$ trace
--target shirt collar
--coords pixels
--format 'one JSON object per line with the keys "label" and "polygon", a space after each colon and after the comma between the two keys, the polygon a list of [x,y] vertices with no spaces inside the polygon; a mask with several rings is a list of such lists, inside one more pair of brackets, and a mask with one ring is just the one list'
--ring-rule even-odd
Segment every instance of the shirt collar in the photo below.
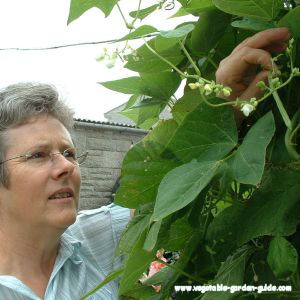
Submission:
{"label": "shirt collar", "polygon": [[82,242],[66,232],[61,236],[60,241],[59,256],[60,256],[66,259],[70,258],[72,262],[76,263],[74,264],[79,264],[83,262],[82,258],[80,254],[80,249],[82,245]]}

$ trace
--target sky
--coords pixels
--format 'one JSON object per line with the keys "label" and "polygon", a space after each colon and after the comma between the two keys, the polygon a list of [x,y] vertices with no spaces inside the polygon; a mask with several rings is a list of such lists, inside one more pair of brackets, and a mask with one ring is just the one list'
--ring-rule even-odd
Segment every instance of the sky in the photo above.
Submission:
{"label": "sky", "polygon": [[[105,47],[111,52],[119,45],[113,44],[98,44],[57,49],[53,50],[32,51],[0,50],[0,88],[21,81],[34,81],[50,83],[55,85],[65,100],[75,111],[75,118],[88,119],[98,121],[105,121],[104,113],[120,105],[129,99],[129,95],[113,92],[101,86],[98,82],[119,79],[137,74],[124,68],[119,60],[114,68],[109,69],[105,66],[105,62],[97,62],[96,59]],[[97,8],[92,8],[76,20],[67,26],[67,22],[70,4],[69,0],[11,0],[7,1],[0,1],[0,26],[1,30],[0,49],[13,47],[22,48],[33,48],[48,47],[73,43],[110,40],[122,37],[128,33],[116,7],[108,18]],[[160,11],[145,19],[143,23],[152,25],[161,30],[172,29],[179,21],[183,23],[184,19],[167,19],[167,17],[175,13],[177,9],[170,11]],[[125,14],[132,10],[136,10],[139,0],[121,0],[120,5],[123,9]],[[145,0],[146,6],[142,4],[142,8],[147,7],[157,1]],[[138,44],[133,42],[132,47],[138,47]]]}

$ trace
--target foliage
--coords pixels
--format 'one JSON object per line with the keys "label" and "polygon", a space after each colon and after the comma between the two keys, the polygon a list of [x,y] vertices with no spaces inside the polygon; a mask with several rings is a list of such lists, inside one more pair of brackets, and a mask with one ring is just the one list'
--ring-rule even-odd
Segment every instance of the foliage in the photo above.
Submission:
{"label": "foliage", "polygon": [[[300,218],[300,179],[298,146],[299,114],[299,74],[300,48],[298,44],[300,11],[299,1],[269,0],[178,0],[179,10],[174,17],[192,14],[198,20],[179,23],[173,30],[163,31],[146,23],[149,14],[155,14],[158,9],[170,9],[172,2],[159,1],[144,7],[137,0],[137,10],[124,14],[121,9],[122,2],[108,0],[86,1],[72,0],[68,22],[73,21],[91,7],[99,7],[107,17],[114,8],[119,8],[129,33],[118,41],[125,41],[125,47],[116,54],[126,60],[125,68],[138,72],[136,76],[100,83],[106,87],[115,91],[131,95],[123,114],[133,119],[139,127],[151,129],[146,137],[130,149],[123,162],[121,184],[116,196],[116,202],[123,206],[136,209],[135,216],[122,236],[117,251],[117,255],[125,255],[124,269],[109,276],[107,281],[121,275],[120,296],[126,299],[169,299],[174,293],[174,285],[196,285],[224,283],[228,285],[257,284],[292,285],[293,292],[284,294],[276,292],[269,296],[257,293],[188,293],[189,299],[237,299],[240,295],[247,299],[296,299],[300,293],[298,253],[300,246],[298,222]],[[214,82],[214,74],[218,65],[241,41],[258,31],[279,26],[288,26],[293,35],[286,52],[273,58],[281,70],[280,74],[274,70],[270,72],[268,87],[261,82],[260,86],[265,92],[261,98],[248,101],[237,99],[231,102],[215,97],[221,93],[228,96],[232,90]],[[150,280],[139,280],[145,274],[159,249],[179,254],[179,258],[171,261],[166,268]],[[232,106],[250,116],[237,128],[234,118]],[[144,44],[136,50],[128,47],[128,40],[141,38]],[[171,120],[159,120],[159,113],[168,108],[172,114]],[[184,93],[178,100],[174,95],[181,83],[185,84]],[[153,283],[162,285],[158,294],[150,287]],[[176,299],[186,299],[187,294],[177,293]],[[134,25],[138,22],[144,22],[139,28]]]}

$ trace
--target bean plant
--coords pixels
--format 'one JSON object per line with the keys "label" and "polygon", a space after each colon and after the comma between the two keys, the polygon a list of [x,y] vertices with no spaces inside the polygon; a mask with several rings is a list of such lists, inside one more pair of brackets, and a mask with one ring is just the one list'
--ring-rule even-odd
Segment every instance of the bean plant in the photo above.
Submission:
{"label": "bean plant", "polygon": [[[150,130],[147,136],[129,150],[123,162],[120,185],[114,201],[121,206],[135,209],[135,215],[122,235],[116,253],[124,256],[124,266],[112,273],[87,296],[114,279],[120,278],[119,299],[211,299],[215,300],[244,299],[300,299],[300,284],[298,254],[300,247],[299,223],[300,215],[300,150],[298,145],[300,122],[300,94],[299,75],[300,49],[299,45],[300,29],[300,0],[181,0],[153,2],[136,0],[136,11],[125,11],[127,0],[71,0],[68,24],[93,7],[97,7],[108,17],[113,9],[119,10],[129,33],[117,41],[125,43],[112,54],[105,50],[98,58],[108,60],[107,66],[111,67],[117,58],[123,60],[125,68],[136,72],[136,76],[100,83],[105,87],[114,91],[131,95],[122,114],[132,119],[138,127]],[[273,68],[269,73],[268,82],[258,82],[263,95],[257,98],[225,100],[232,92],[232,88],[216,83],[215,74],[219,64],[240,42],[258,32],[269,28],[287,26],[292,34],[285,52],[274,54],[272,60]],[[175,292],[174,285],[217,285],[292,285],[292,292],[206,292]],[[161,9],[168,9],[179,22],[172,30],[163,31],[147,23],[147,17]],[[145,278],[151,262],[157,260],[167,266],[150,278]],[[242,123],[237,125],[233,112],[240,111],[244,116]],[[172,254],[167,262],[156,256],[158,251]],[[171,116],[168,120],[159,120],[159,114],[167,109]],[[135,50],[129,42],[139,38],[143,44]],[[193,15],[193,21],[181,22],[181,16]],[[182,94],[178,97],[176,92],[181,84],[185,86]],[[160,286],[160,291],[153,289],[153,285]],[[176,12],[171,9],[180,6]]]}

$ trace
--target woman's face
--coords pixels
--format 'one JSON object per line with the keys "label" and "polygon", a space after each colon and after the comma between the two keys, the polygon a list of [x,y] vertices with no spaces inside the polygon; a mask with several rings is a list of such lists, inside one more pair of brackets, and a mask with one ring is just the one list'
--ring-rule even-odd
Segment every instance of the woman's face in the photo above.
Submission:
{"label": "woman's face", "polygon": [[[63,156],[59,154],[52,156],[52,159],[42,165],[36,164],[34,160],[15,159],[5,162],[7,168],[9,173],[9,183],[8,188],[0,186],[0,220],[5,222],[7,226],[10,222],[28,227],[41,228],[41,230],[47,229],[64,229],[74,222],[76,218],[79,198],[80,184],[80,172],[79,167],[68,160]],[[55,153],[62,152],[68,148],[74,148],[70,135],[66,128],[57,119],[45,114],[32,118],[25,124],[8,131],[8,146],[6,154],[6,159],[29,153],[43,152],[48,153]]]}

